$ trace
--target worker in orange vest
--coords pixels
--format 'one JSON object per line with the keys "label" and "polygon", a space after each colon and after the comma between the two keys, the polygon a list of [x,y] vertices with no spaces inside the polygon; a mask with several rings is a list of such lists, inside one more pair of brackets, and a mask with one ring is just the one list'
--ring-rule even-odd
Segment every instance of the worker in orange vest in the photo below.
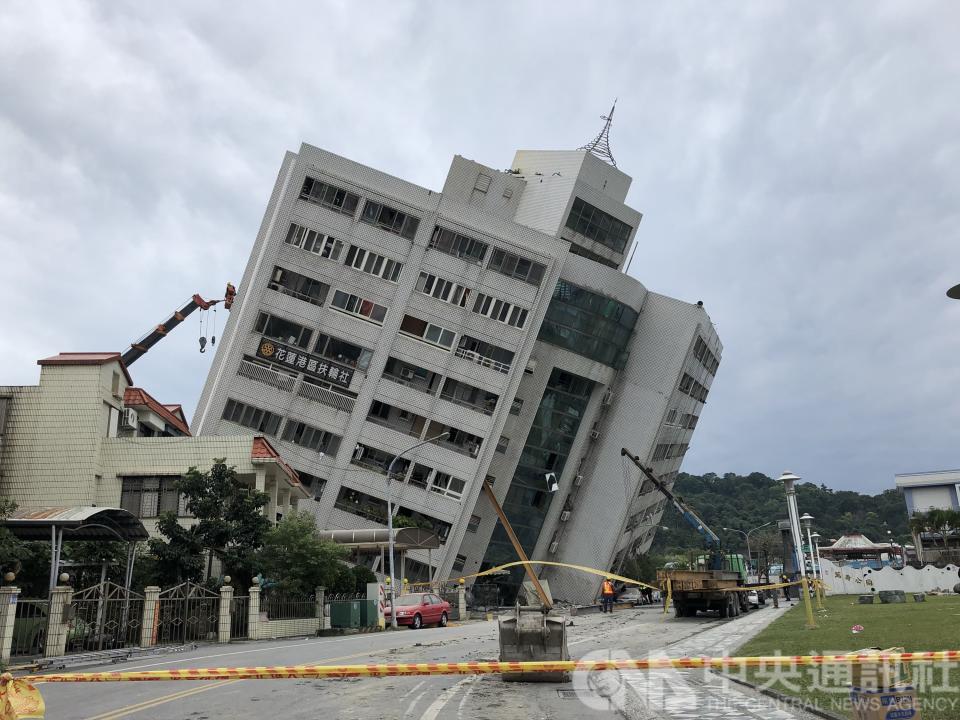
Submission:
{"label": "worker in orange vest", "polygon": [[613,612],[613,605],[616,593],[612,578],[608,578],[603,581],[601,592],[601,606],[602,612]]}

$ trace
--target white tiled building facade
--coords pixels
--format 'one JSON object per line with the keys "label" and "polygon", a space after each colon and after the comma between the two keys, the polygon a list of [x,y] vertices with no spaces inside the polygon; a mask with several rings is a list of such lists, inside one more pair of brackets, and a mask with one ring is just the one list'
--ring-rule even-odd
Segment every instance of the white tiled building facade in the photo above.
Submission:
{"label": "white tiled building facade", "polygon": [[247,434],[230,437],[192,437],[179,405],[162,405],[143,390],[135,387],[118,353],[64,353],[41,361],[40,384],[31,386],[0,386],[0,497],[14,501],[20,511],[54,507],[121,507],[141,518],[147,530],[155,536],[157,516],[166,509],[176,511],[186,525],[191,522],[175,482],[193,466],[207,471],[220,457],[236,468],[239,478],[269,495],[268,516],[273,520],[294,508],[299,500],[307,496],[292,469],[281,460],[266,438]]}
{"label": "white tiled building facade", "polygon": [[[433,577],[460,575],[516,559],[481,488],[488,477],[530,557],[610,569],[624,553],[645,552],[663,509],[662,499],[623,470],[619,448],[628,447],[668,478],[679,468],[720,358],[720,342],[703,308],[651,293],[622,271],[642,215],[623,204],[631,178],[588,152],[519,151],[508,173],[456,156],[441,192],[426,189],[305,144],[298,153],[286,154],[193,422],[198,434],[266,433],[313,490],[319,525],[328,528],[377,527],[386,521],[386,467],[394,454],[445,431],[450,435],[405,455],[395,468],[393,495],[401,516],[436,529],[444,543],[433,555]],[[556,597],[587,601],[595,594],[595,577],[547,569]],[[409,579],[427,578],[427,556],[410,553]],[[560,490],[548,493],[547,473],[556,473]]]}

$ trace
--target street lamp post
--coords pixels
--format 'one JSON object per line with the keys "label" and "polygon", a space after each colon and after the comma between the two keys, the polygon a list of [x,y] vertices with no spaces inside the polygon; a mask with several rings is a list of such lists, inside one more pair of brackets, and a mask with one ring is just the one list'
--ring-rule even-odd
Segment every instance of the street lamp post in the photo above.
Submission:
{"label": "street lamp post", "polygon": [[798,564],[802,579],[801,586],[806,615],[806,625],[808,629],[816,627],[808,590],[808,581],[802,547],[802,539],[796,497],[795,483],[802,478],[790,472],[784,472],[779,479],[784,483],[794,549],[795,560]]}
{"label": "street lamp post", "polygon": [[436,436],[424,440],[402,451],[394,456],[388,466],[387,473],[388,548],[389,562],[390,598],[391,624],[392,629],[398,627],[394,602],[396,583],[394,563],[394,537],[392,491],[392,476],[394,465],[403,455],[431,442],[449,436],[449,430]]}
{"label": "street lamp post", "polygon": [[747,554],[747,560],[748,570],[752,570],[752,555],[749,536],[754,532],[772,524],[775,521],[770,521],[762,525],[755,527],[748,531],[744,531],[736,528],[723,528],[723,530],[736,532],[744,535],[746,544]]}
{"label": "street lamp post", "polygon": [[815,553],[816,569],[822,582],[823,576],[822,567],[820,558],[819,547],[819,541],[822,537],[819,533],[815,532],[811,535],[814,545],[812,549]]}
{"label": "street lamp post", "polygon": [[811,532],[811,526],[814,519],[809,513],[804,513],[804,515],[799,518],[806,531],[810,556],[811,566],[811,573],[815,581],[817,578],[816,566],[814,561],[813,546]]}

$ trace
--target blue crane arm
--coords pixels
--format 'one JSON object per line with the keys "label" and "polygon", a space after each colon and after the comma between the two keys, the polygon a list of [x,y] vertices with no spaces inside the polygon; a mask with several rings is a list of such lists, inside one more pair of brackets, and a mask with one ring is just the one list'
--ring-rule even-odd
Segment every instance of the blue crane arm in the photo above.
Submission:
{"label": "blue crane arm", "polygon": [[621,450],[621,454],[629,458],[674,506],[684,520],[700,533],[705,539],[707,546],[713,548],[719,548],[721,544],[719,538],[696,513],[679,498],[660,480],[647,468],[640,463],[639,458],[634,456],[625,448]]}

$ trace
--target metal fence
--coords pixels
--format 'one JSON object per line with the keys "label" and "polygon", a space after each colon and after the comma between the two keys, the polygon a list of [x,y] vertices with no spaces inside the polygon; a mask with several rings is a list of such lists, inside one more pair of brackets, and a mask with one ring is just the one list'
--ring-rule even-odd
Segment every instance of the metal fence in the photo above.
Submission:
{"label": "metal fence", "polygon": [[71,603],[74,617],[69,621],[66,648],[67,654],[138,646],[140,642],[144,600],[143,596],[113,583],[106,582],[74,593]]}
{"label": "metal fence", "polygon": [[317,617],[317,605],[316,596],[312,594],[302,595],[294,595],[282,594],[272,594],[261,600],[261,612],[266,612],[268,620],[308,619]]}
{"label": "metal fence", "polygon": [[202,641],[216,641],[218,632],[220,594],[188,581],[161,593],[158,602],[155,623],[155,636],[157,644],[179,644]]}
{"label": "metal fence", "polygon": [[234,596],[231,602],[231,616],[230,639],[249,639],[249,604],[250,598],[247,596]]}
{"label": "metal fence", "polygon": [[11,656],[25,657],[42,655],[44,651],[48,620],[49,600],[19,599],[17,603],[11,650]]}

